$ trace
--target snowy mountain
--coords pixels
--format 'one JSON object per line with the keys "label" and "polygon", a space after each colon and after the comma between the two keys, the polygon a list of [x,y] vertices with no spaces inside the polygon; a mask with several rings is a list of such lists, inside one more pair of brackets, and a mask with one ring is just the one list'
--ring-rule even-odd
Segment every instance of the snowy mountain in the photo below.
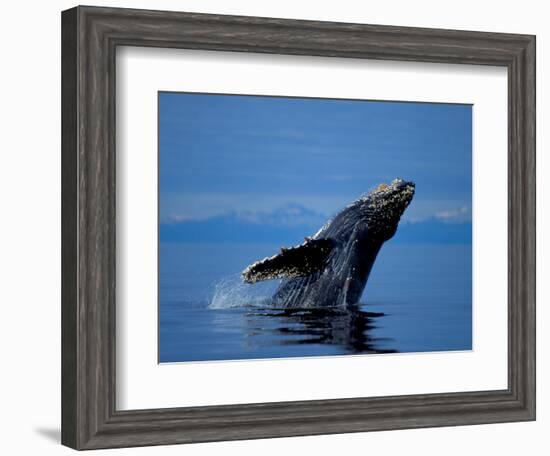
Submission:
{"label": "snowy mountain", "polygon": [[[270,212],[264,211],[257,211],[233,212],[205,219],[199,220],[182,217],[175,217],[168,221],[160,224],[160,242],[252,242],[261,243],[266,242],[284,245],[291,245],[303,242],[303,237],[312,235],[327,221],[329,217],[297,204],[289,204]],[[458,244],[471,243],[471,222],[460,218],[455,221],[443,217],[435,216],[426,220],[414,222],[402,221],[392,242],[407,243],[443,243]]]}

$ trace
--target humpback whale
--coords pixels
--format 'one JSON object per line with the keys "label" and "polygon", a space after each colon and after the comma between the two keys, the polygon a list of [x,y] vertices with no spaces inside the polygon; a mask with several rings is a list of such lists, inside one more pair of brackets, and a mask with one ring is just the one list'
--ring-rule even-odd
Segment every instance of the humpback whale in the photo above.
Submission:
{"label": "humpback whale", "polygon": [[284,248],[276,255],[257,261],[249,266],[241,273],[244,281],[251,284],[260,281],[279,278],[283,279],[271,300],[271,307],[282,309],[348,307],[358,303],[364,289],[374,262],[384,242],[392,238],[396,231],[400,218],[412,200],[415,189],[415,183],[396,178],[389,184],[380,184],[377,188],[350,204],[329,221],[314,236],[305,238],[305,242],[295,247]]}

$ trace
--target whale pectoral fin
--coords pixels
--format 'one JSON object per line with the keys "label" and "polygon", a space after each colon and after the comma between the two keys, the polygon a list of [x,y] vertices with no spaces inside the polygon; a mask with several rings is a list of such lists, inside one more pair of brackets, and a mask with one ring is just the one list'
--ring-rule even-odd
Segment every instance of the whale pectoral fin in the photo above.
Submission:
{"label": "whale pectoral fin", "polygon": [[329,255],[335,246],[335,242],[331,239],[306,239],[306,242],[298,246],[290,248],[282,248],[280,253],[274,256],[256,262],[247,267],[242,273],[244,281],[248,283],[254,283],[259,281],[285,277],[288,278],[306,276],[323,269],[327,262]]}

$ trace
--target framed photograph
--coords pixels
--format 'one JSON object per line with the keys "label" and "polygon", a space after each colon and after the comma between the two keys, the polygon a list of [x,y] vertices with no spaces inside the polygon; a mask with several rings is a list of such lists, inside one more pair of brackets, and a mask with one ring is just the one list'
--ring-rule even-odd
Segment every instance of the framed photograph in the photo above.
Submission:
{"label": "framed photograph", "polygon": [[77,6],[62,13],[62,443],[76,450],[535,420],[535,36],[524,35]]}

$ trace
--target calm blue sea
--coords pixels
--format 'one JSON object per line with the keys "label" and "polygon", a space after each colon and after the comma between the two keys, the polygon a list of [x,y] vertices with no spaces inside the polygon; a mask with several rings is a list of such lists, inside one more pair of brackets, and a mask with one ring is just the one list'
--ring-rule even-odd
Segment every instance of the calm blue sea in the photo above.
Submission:
{"label": "calm blue sea", "polygon": [[278,251],[280,245],[270,244],[232,243],[200,244],[160,243],[159,362],[228,360],[399,352],[466,350],[472,349],[472,317],[471,296],[472,290],[471,245],[400,244],[389,241],[382,249],[374,266],[359,307],[349,311],[285,311],[266,309],[262,302],[276,289],[277,283],[241,284],[238,273],[253,261]]}

